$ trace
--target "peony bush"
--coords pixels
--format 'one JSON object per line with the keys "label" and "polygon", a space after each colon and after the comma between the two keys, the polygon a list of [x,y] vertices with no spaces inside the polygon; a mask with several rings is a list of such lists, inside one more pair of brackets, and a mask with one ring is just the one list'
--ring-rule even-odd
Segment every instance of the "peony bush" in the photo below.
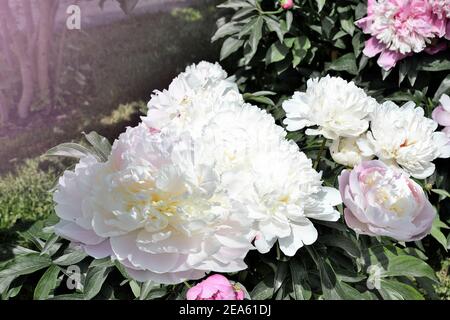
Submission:
{"label": "peony bush", "polygon": [[221,58],[236,73],[230,77],[219,63],[200,62],[187,67],[164,91],[155,90],[138,125],[128,128],[112,144],[94,132],[85,135],[83,144],[66,143],[49,150],[47,156],[73,157],[77,162],[60,177],[54,188],[55,217],[37,223],[24,234],[30,245],[15,248],[14,258],[0,265],[0,291],[4,300],[19,295],[24,281],[31,284],[34,299],[144,299],[231,300],[387,299],[435,299],[436,274],[430,264],[446,254],[448,246],[448,160],[450,153],[449,77],[445,71],[450,69],[446,38],[450,20],[444,1],[351,1],[282,1],[230,0],[219,6],[225,10],[213,40],[224,39]]}

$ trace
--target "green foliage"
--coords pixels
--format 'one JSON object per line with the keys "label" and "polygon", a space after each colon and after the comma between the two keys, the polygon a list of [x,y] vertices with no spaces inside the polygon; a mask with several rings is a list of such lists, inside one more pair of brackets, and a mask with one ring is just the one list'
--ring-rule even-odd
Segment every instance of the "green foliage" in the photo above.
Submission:
{"label": "green foliage", "polygon": [[53,186],[57,178],[56,170],[49,168],[48,172],[41,169],[42,162],[36,159],[34,160],[27,160],[24,165],[20,166],[15,173],[10,173],[0,178],[0,229],[6,229],[10,228],[19,221],[33,221],[44,218],[53,212],[53,206],[52,197],[50,190]]}
{"label": "green foliage", "polygon": [[13,250],[15,254],[14,258],[0,263],[0,296],[3,301],[14,298],[43,300],[50,299],[78,300],[99,299],[133,299],[140,300],[185,298],[184,286],[165,286],[151,282],[139,283],[129,278],[119,264],[115,263],[108,258],[95,260],[89,257],[79,248],[70,247],[68,241],[60,239],[53,234],[53,225],[58,220],[51,216],[48,220],[38,222],[21,234],[27,241],[26,248],[22,246],[16,246]]}
{"label": "green foliage", "polygon": [[396,68],[384,73],[376,63],[376,58],[369,59],[362,54],[367,36],[353,23],[366,15],[366,2],[357,0],[330,1],[322,0],[297,0],[294,9],[284,10],[278,6],[277,1],[269,0],[229,0],[221,4],[223,17],[218,21],[218,29],[212,41],[222,40],[221,58],[231,65],[244,92],[263,90],[274,91],[281,95],[291,95],[295,90],[304,88],[307,79],[326,74],[338,75],[354,82],[365,89],[380,101],[395,96],[413,100],[422,105],[428,104],[430,97],[435,104],[439,96],[450,89],[448,74],[450,67],[450,56],[445,52],[432,56],[425,53],[415,55],[400,62]]}
{"label": "green foliage", "polygon": [[438,294],[441,298],[446,300],[450,300],[450,268],[449,270],[450,264],[450,259],[448,258],[442,262],[441,270],[439,271],[437,275],[440,281],[440,284],[437,288],[437,292]]}

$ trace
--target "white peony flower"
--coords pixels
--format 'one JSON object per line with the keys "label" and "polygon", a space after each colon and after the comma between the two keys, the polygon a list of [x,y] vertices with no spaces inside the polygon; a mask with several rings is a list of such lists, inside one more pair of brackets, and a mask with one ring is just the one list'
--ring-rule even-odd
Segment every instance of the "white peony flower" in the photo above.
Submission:
{"label": "white peony flower", "polygon": [[92,155],[81,159],[73,171],[67,170],[59,180],[58,187],[54,194],[55,208],[56,215],[62,220],[55,226],[55,233],[71,241],[82,248],[88,254],[96,258],[103,258],[111,254],[111,250],[108,238],[100,236],[93,230],[92,223],[93,214],[92,205],[92,195],[93,187],[98,183],[101,178],[98,173],[104,164],[98,162]]}
{"label": "white peony flower", "polygon": [[[75,180],[70,172],[61,181],[55,196],[62,227],[68,223],[76,225],[73,236],[67,232],[59,232],[67,239],[88,245],[107,244],[110,255],[124,265],[131,276],[140,281],[152,280],[161,283],[172,284],[203,277],[207,272],[235,272],[246,268],[244,259],[249,250],[253,249],[252,240],[261,252],[266,252],[278,239],[282,250],[288,255],[293,255],[301,246],[313,243],[317,237],[317,232],[309,218],[336,221],[340,214],[332,208],[341,202],[337,190],[322,187],[319,173],[312,169],[311,163],[295,144],[286,140],[286,133],[266,111],[244,103],[237,90],[217,65],[204,63],[190,67],[173,82],[174,87],[153,97],[149,114],[139,126],[130,128],[115,141],[108,162],[100,164],[93,160],[82,160],[75,171]],[[188,97],[185,102],[175,97]]]}
{"label": "white peony flower", "polygon": [[300,247],[314,243],[317,238],[317,231],[309,218],[331,221],[336,221],[341,215],[332,207],[341,203],[339,192],[335,189],[322,187],[321,177],[312,167],[311,161],[301,152],[296,144],[285,139],[286,133],[282,128],[276,125],[273,117],[255,106],[247,104],[241,107],[217,112],[202,132],[206,141],[205,146],[209,147],[209,151],[204,151],[215,158],[230,195],[239,200],[249,213],[250,218],[255,219],[255,246],[262,253],[267,253],[278,239],[281,249],[286,255],[293,256]]}
{"label": "white peony flower", "polygon": [[361,163],[362,161],[369,160],[374,157],[364,157],[358,145],[358,138],[339,138],[341,139],[334,140],[330,147],[330,152],[333,159],[336,163],[341,164],[348,167],[353,167]]}
{"label": "white peony flower", "polygon": [[424,110],[418,106],[416,109],[414,102],[409,102],[401,107],[392,102],[386,102],[379,106],[371,116],[371,131],[367,133],[366,138],[358,141],[358,144],[365,156],[375,155],[380,159],[386,162],[400,165],[403,169],[414,177],[419,179],[423,179],[432,175],[435,169],[435,165],[431,162],[437,158],[446,158],[450,157],[450,147],[446,145],[448,140],[443,132],[435,132],[438,126],[436,122],[424,116]]}
{"label": "white peony flower", "polygon": [[277,148],[268,153],[259,153],[251,160],[251,164],[255,179],[252,185],[245,186],[246,190],[252,192],[247,202],[251,217],[256,220],[255,227],[256,236],[255,245],[258,250],[263,253],[267,253],[278,239],[281,250],[288,256],[293,256],[304,245],[309,245],[315,242],[318,236],[317,230],[310,219],[329,221],[337,221],[341,214],[332,207],[342,203],[339,192],[335,189],[322,186],[321,175],[312,168],[312,162],[300,151],[295,143],[281,140]]}
{"label": "white peony flower", "polygon": [[114,144],[111,156],[103,174],[103,183],[93,190],[94,208],[93,228],[98,235],[110,238],[111,246],[115,257],[126,266],[129,273],[138,280],[152,280],[164,283],[176,283],[189,279],[197,279],[203,277],[208,271],[223,272],[234,272],[247,268],[243,260],[251,246],[251,221],[222,186],[220,177],[215,169],[214,159],[206,157],[201,152],[204,148],[201,140],[194,141],[189,134],[178,135],[171,132],[153,133],[146,125],[142,124],[137,127],[128,129]]}
{"label": "white peony flower", "polygon": [[313,135],[323,135],[325,138],[334,140],[340,137],[357,137],[366,131],[369,125],[367,118],[368,114],[373,111],[377,104],[376,100],[367,96],[363,90],[359,88],[352,82],[348,82],[338,77],[333,77],[327,76],[320,79],[308,79],[306,92],[295,92],[293,98],[283,103],[283,108],[286,112],[286,118],[283,123],[287,125],[287,131],[295,131],[312,126],[318,126],[318,129],[310,129],[306,130],[306,134]]}
{"label": "white peony flower", "polygon": [[142,119],[148,126],[156,130],[161,130],[169,125],[173,128],[177,128],[179,132],[187,130],[199,135],[202,127],[212,118],[216,110],[220,110],[228,107],[231,105],[242,105],[243,99],[235,82],[231,78],[227,78],[226,72],[221,68],[219,64],[214,64],[202,61],[198,64],[187,67],[185,72],[182,73],[174,79],[167,90],[159,91],[155,91],[154,94],[148,104],[148,111],[147,116]]}

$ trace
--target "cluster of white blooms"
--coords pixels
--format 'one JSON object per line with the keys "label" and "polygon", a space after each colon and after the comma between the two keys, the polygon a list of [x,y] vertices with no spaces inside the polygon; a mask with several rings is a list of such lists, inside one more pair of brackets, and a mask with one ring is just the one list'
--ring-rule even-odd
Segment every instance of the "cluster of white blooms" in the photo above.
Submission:
{"label": "cluster of white blooms", "polygon": [[321,134],[326,138],[334,140],[329,149],[334,162],[350,167],[354,167],[362,162],[376,157],[388,164],[399,166],[409,174],[416,178],[423,179],[433,174],[436,166],[431,162],[438,158],[450,158],[450,149],[449,140],[444,132],[436,132],[438,123],[424,116],[424,110],[410,102],[401,107],[390,101],[380,104],[366,94],[352,82],[349,83],[340,78],[328,77],[308,81],[306,92],[296,92],[292,98],[283,103],[283,107],[286,112],[285,122],[288,131],[295,131],[308,126],[317,126],[317,129],[306,129],[307,134]]}
{"label": "cluster of white blooms", "polygon": [[292,257],[301,246],[312,244],[318,237],[317,231],[310,219],[337,221],[340,213],[333,208],[342,202],[337,189],[323,187],[320,174],[313,169],[311,161],[301,152],[296,144],[286,139],[286,133],[267,112],[245,103],[236,86],[219,65],[203,62],[188,68],[173,81],[168,90],[155,92],[149,104],[148,114],[137,127],[129,128],[114,142],[111,154],[106,162],[101,163],[90,157],[83,158],[73,171],[67,171],[60,180],[55,196],[56,212],[61,219],[55,230],[58,234],[81,246],[87,253],[97,258],[110,256],[120,262],[131,276],[140,281],[151,280],[163,283],[177,283],[190,279],[199,279],[209,272],[233,272],[245,269],[244,259],[249,250],[256,248],[261,252],[268,252],[278,239],[280,250]]}
{"label": "cluster of white blooms", "polygon": [[424,111],[421,107],[416,107],[413,102],[409,102],[401,107],[392,102],[385,102],[379,106],[371,116],[371,131],[367,133],[367,136],[359,141],[359,146],[365,156],[374,155],[386,163],[393,163],[399,165],[408,173],[414,177],[419,179],[423,179],[432,175],[435,170],[435,165],[431,162],[437,158],[446,158],[450,157],[450,146],[448,146],[448,139],[444,132],[435,132],[438,127],[437,122],[424,116]]}

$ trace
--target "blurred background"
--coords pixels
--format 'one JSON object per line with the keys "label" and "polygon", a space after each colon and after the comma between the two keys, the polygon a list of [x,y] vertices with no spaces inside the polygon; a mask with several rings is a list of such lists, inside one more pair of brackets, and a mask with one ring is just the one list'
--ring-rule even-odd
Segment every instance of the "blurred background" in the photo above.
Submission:
{"label": "blurred background", "polygon": [[153,90],[167,87],[171,80],[189,64],[202,60],[217,61],[219,47],[210,40],[216,29],[215,22],[217,18],[216,6],[219,1],[196,0],[0,0],[0,262],[10,254],[9,248],[18,242],[16,231],[24,230],[31,222],[49,215],[53,212],[51,190],[58,176],[69,163],[41,156],[50,148],[63,142],[80,141],[84,132],[95,131],[113,141],[127,126],[136,124]]}

